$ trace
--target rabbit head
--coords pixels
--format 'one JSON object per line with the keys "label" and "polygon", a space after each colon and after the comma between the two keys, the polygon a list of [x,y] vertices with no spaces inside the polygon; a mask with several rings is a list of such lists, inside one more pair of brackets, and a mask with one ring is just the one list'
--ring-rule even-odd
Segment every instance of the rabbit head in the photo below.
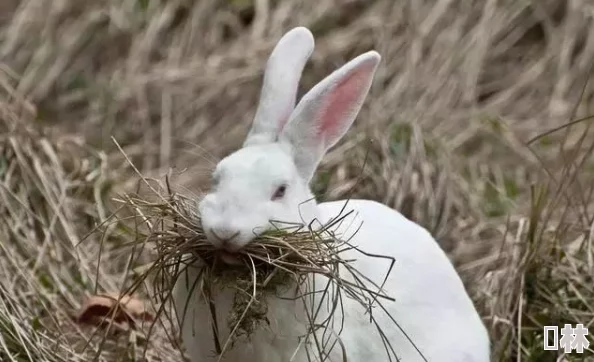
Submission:
{"label": "rabbit head", "polygon": [[221,160],[213,172],[213,184],[211,190],[199,203],[202,225],[208,239],[215,247],[231,252],[239,250],[255,237],[273,226],[273,221],[307,224],[318,217],[316,204],[308,185],[322,156],[345,134],[355,119],[370,88],[374,74],[380,60],[379,54],[373,50],[355,58],[314,86],[295,107],[298,84],[304,67],[314,48],[314,38],[307,28],[299,27],[293,29],[284,35],[273,50],[266,66],[260,100],[252,126],[242,148]]}

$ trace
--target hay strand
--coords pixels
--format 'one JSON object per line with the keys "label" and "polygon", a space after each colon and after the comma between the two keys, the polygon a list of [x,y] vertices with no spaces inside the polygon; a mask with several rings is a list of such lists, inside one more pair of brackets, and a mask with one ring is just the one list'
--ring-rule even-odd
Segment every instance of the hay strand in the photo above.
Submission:
{"label": "hay strand", "polygon": [[[172,191],[167,176],[164,185],[153,179],[142,178],[141,183],[149,186],[149,195],[127,194],[114,200],[120,207],[133,213],[137,223],[135,227],[136,243],[150,246],[154,249],[156,257],[132,285],[128,293],[147,280],[156,285],[155,292],[161,303],[167,303],[171,297],[173,286],[189,266],[200,265],[199,278],[193,283],[192,288],[199,288],[210,308],[215,349],[221,357],[240,338],[249,339],[256,329],[267,322],[267,308],[266,299],[290,288],[296,288],[298,292],[296,298],[301,300],[304,306],[309,306],[308,317],[311,323],[307,328],[305,339],[312,339],[318,354],[322,357],[328,347],[317,339],[317,330],[327,335],[341,313],[341,298],[350,298],[357,301],[373,322],[372,304],[395,300],[381,290],[395,261],[391,257],[366,253],[334,233],[334,228],[352,213],[345,210],[324,225],[302,225],[272,220],[270,230],[258,236],[244,247],[233,254],[233,264],[225,260],[230,256],[209,242],[202,228],[195,200]],[[342,252],[355,249],[363,257],[389,259],[391,264],[387,274],[381,285],[375,284],[356,269],[352,260],[343,259]],[[212,290],[230,289],[234,291],[232,308],[225,321],[218,320],[215,305],[210,303]],[[328,281],[318,305],[311,306],[312,287],[309,282],[314,274],[324,276]],[[320,311],[322,302],[332,304],[330,315],[322,322],[315,322]],[[226,341],[220,341],[218,330],[221,323],[226,323],[231,332]],[[388,341],[384,341],[389,355],[394,353]],[[185,316],[185,310],[177,312]]]}

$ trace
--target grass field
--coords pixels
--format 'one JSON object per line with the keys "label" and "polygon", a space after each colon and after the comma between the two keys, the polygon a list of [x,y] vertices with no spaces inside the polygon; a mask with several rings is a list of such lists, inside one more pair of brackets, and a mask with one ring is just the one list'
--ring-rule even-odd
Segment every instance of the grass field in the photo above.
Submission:
{"label": "grass field", "polygon": [[129,272],[152,259],[148,250],[132,261],[126,246],[134,234],[115,223],[100,235],[92,231],[115,211],[113,198],[136,187],[138,179],[122,154],[126,154],[145,176],[162,177],[169,172],[177,190],[197,197],[208,184],[209,172],[218,159],[240,146],[254,114],[266,57],[280,36],[293,26],[309,26],[316,38],[316,49],[302,79],[300,95],[334,69],[365,50],[376,49],[383,58],[370,95],[352,130],[324,159],[313,186],[321,201],[353,196],[369,198],[388,204],[430,230],[455,262],[491,333],[494,361],[550,361],[594,359],[593,351],[565,356],[543,351],[542,326],[594,322],[594,132],[590,116],[594,116],[594,3],[584,0],[199,0],[1,0],[0,9],[0,361],[183,361],[166,322],[148,330],[107,334],[71,322],[85,296],[122,289]]}

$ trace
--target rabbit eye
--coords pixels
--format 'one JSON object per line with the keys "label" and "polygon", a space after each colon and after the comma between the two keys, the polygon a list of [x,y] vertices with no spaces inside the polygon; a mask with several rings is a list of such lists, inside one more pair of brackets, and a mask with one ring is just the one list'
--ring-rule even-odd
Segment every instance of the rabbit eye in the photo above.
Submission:
{"label": "rabbit eye", "polygon": [[272,197],[272,200],[275,201],[283,198],[285,194],[287,186],[285,185],[280,185],[275,191]]}

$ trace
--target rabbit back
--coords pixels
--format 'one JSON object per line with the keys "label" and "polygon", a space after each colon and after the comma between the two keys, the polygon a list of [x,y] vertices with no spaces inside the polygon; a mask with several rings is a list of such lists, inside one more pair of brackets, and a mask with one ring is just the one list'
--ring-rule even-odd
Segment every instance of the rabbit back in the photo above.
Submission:
{"label": "rabbit back", "polygon": [[[395,300],[380,300],[385,310],[377,305],[372,311],[374,319],[399,358],[403,361],[424,361],[419,352],[429,361],[459,361],[489,362],[489,340],[487,332],[459,276],[445,253],[426,229],[411,221],[398,212],[382,204],[367,200],[349,200],[345,207],[345,201],[337,201],[319,204],[320,213],[328,218],[353,210],[352,214],[345,218],[337,228],[338,233],[345,240],[355,233],[350,243],[365,253],[391,257],[395,260],[393,268],[389,273],[391,260],[367,256],[353,249],[345,251],[343,258],[355,260],[354,265],[359,272],[380,286],[389,271],[383,293]],[[349,361],[389,361],[380,333],[362,306],[351,299],[345,299],[344,308],[347,312],[341,338],[344,344],[351,347],[347,352]]]}

